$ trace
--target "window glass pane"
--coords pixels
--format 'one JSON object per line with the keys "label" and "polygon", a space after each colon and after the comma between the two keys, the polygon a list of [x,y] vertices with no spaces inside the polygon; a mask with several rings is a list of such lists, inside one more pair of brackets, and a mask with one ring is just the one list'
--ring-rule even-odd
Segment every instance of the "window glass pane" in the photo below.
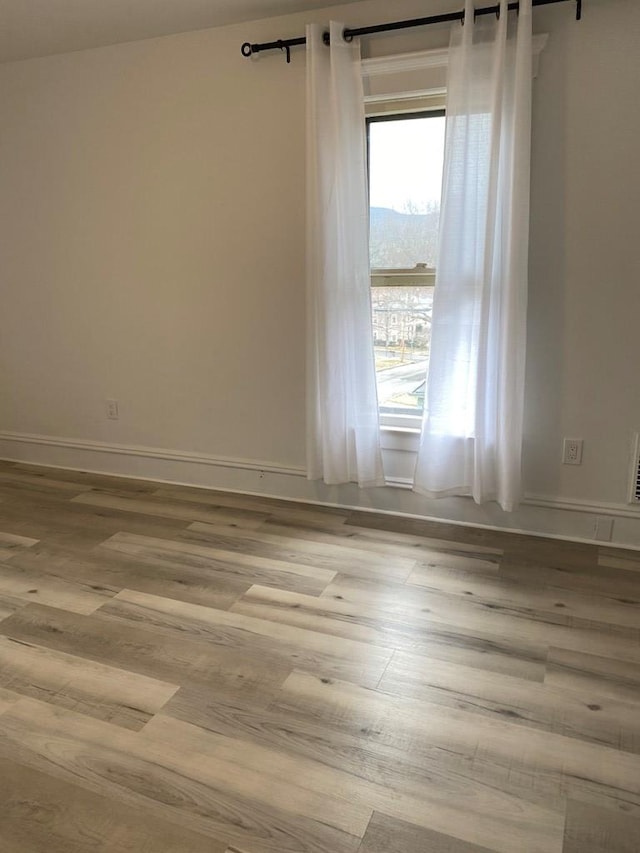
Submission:
{"label": "window glass pane", "polygon": [[427,286],[372,287],[373,328],[379,405],[381,412],[390,414],[420,415],[423,409],[431,330],[431,316],[433,296],[433,287]]}
{"label": "window glass pane", "polygon": [[445,120],[441,115],[423,117],[399,118],[369,122],[370,212],[370,259],[372,268],[412,268],[418,263],[425,263],[431,267],[436,265],[437,238],[442,178]]}
{"label": "window glass pane", "polygon": [[[414,269],[418,263],[434,269],[437,265],[437,244],[444,151],[445,120],[444,115],[433,114],[419,117],[402,117],[369,121],[370,234],[370,259],[372,269]],[[421,415],[423,411],[429,356],[433,286],[399,283],[395,286],[372,286],[372,316],[380,413],[400,415]]]}

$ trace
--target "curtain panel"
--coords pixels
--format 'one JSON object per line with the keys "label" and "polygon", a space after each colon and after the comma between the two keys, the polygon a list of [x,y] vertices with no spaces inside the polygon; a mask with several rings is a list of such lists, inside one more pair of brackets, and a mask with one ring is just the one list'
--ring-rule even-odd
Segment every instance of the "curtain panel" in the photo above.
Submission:
{"label": "curtain panel", "polygon": [[332,22],[330,49],[323,43],[321,26],[307,26],[307,93],[306,121],[307,143],[306,186],[307,208],[307,466],[309,479],[320,479],[329,484],[355,482],[362,487],[384,485],[381,451],[371,317],[365,122],[359,44],[345,42],[342,36],[344,25]]}
{"label": "curtain panel", "polygon": [[532,25],[531,0],[520,0],[519,15],[508,13],[507,0],[500,1],[500,17],[481,17],[474,23],[473,2],[466,0],[464,25],[454,24],[451,37],[447,89],[447,124],[438,258],[432,322],[431,351],[422,434],[415,472],[414,491],[430,496],[471,495],[477,503],[495,499],[506,512],[515,509],[520,498],[525,366],[532,76]]}

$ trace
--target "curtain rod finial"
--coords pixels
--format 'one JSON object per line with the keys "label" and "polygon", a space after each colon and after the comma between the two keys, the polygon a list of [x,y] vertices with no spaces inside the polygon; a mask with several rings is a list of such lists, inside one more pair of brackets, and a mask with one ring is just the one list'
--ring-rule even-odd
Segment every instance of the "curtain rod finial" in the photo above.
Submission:
{"label": "curtain rod finial", "polygon": [[250,57],[253,52],[252,45],[248,42],[242,43],[241,50],[242,56],[246,57]]}

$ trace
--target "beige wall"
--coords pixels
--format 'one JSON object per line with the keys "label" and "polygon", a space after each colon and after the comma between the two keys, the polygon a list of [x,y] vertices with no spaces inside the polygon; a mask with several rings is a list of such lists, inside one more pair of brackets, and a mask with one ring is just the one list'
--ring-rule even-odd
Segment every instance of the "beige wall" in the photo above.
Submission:
{"label": "beige wall", "polygon": [[[535,127],[533,152],[530,305],[527,396],[527,486],[531,491],[615,502],[626,501],[631,435],[640,428],[640,359],[635,341],[640,317],[640,255],[638,249],[640,194],[638,93],[640,89],[640,4],[631,0],[585,2],[584,20],[577,25],[569,15],[536,14],[539,25],[548,22],[550,40],[542,60],[535,92]],[[579,467],[557,465],[563,435],[584,437],[584,464]]]}
{"label": "beige wall", "polygon": [[[2,251],[0,290],[0,430],[111,444],[145,446],[300,469],[304,460],[304,53],[296,50],[288,67],[277,53],[250,62],[239,56],[240,43],[302,34],[306,19],[362,24],[458,8],[460,1],[373,0],[342,8],[4,65],[0,67],[0,228]],[[531,267],[525,466],[527,492],[556,499],[621,505],[626,502],[631,435],[640,428],[637,331],[640,318],[639,178],[640,5],[634,0],[588,0],[579,24],[569,3],[535,11],[535,31],[550,33],[535,85],[532,194]],[[445,44],[447,29],[372,39],[366,50],[376,55]],[[562,435],[584,438],[584,464],[578,468],[560,465]],[[433,511],[389,488],[379,504],[417,512]],[[448,502],[432,513],[497,521]],[[119,400],[120,420],[106,420],[105,398]],[[331,493],[332,500],[356,502],[351,490]]]}

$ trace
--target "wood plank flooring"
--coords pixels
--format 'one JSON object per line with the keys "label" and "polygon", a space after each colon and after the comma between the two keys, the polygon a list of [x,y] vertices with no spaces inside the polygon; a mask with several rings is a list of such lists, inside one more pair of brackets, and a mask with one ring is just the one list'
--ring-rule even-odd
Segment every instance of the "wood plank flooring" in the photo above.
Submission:
{"label": "wood plank flooring", "polygon": [[638,853],[640,849],[640,556],[637,552],[215,492],[0,462],[0,850],[4,853],[489,853]]}

